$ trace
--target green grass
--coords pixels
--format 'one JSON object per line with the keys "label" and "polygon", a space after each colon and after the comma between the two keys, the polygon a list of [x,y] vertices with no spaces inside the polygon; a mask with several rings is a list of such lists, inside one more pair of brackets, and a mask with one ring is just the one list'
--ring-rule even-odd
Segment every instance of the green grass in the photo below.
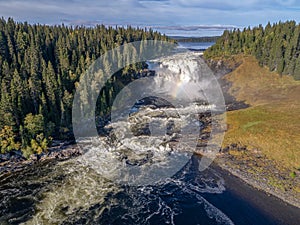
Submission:
{"label": "green grass", "polygon": [[296,173],[295,172],[291,172],[290,175],[290,177],[294,179],[295,177],[296,179]]}
{"label": "green grass", "polygon": [[224,77],[233,83],[230,92],[239,100],[245,101],[251,105],[249,108],[235,111],[228,112],[227,117],[228,127],[223,144],[223,148],[233,143],[237,143],[241,146],[246,146],[251,151],[259,151],[280,165],[292,170],[298,169],[300,162],[300,82],[292,79],[292,77],[286,76],[282,77],[273,72],[269,72],[266,68],[261,68],[253,57],[242,57],[243,64],[234,71]]}
{"label": "green grass", "polygon": [[262,121],[253,121],[251,122],[246,123],[248,124],[243,125],[243,130],[246,131],[249,129],[254,128],[252,129],[256,129],[256,125],[260,124]]}

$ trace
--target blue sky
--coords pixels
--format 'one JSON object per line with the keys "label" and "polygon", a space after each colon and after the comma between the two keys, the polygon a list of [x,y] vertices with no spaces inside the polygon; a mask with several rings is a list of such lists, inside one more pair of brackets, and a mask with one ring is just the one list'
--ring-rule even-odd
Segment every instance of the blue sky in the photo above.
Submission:
{"label": "blue sky", "polygon": [[0,16],[11,17],[18,21],[27,21],[31,23],[54,24],[60,24],[62,23],[76,25],[92,25],[98,23],[102,23],[110,25],[125,25],[129,24],[141,26],[151,26],[163,32],[174,35],[201,36],[219,34],[226,28],[251,26],[261,24],[265,25],[268,21],[273,22],[289,20],[293,19],[300,23],[300,2],[295,0],[207,0],[51,0],[0,0]]}

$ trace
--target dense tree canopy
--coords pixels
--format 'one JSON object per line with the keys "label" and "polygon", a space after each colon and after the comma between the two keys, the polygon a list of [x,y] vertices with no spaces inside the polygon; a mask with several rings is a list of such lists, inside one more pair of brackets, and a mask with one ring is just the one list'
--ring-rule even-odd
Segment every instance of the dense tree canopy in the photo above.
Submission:
{"label": "dense tree canopy", "polygon": [[267,66],[272,71],[276,71],[280,74],[292,75],[296,79],[300,80],[300,26],[294,21],[289,21],[282,23],[283,22],[276,23],[272,25],[269,23],[264,27],[260,25],[251,29],[250,27],[246,28],[241,32],[239,29],[231,31],[225,31],[221,37],[217,41],[215,45],[208,49],[205,53],[205,57],[208,58],[219,56],[229,56],[229,55],[242,53],[254,55],[262,66]]}
{"label": "dense tree canopy", "polygon": [[[6,20],[2,18],[0,23],[0,135],[1,153],[20,148],[27,156],[33,153],[39,153],[45,150],[51,138],[65,138],[71,134],[71,110],[75,86],[81,75],[95,59],[108,50],[129,42],[144,40],[167,40],[167,38],[154,31],[128,27],[118,27],[114,28],[100,25],[93,28],[60,26],[32,25],[26,23],[17,23],[10,19]],[[121,86],[111,84],[101,93],[99,106],[104,114],[109,107],[111,99]],[[133,74],[143,67],[142,63],[138,65],[132,65],[121,73],[125,78],[127,74]],[[127,76],[126,80],[133,76]]]}

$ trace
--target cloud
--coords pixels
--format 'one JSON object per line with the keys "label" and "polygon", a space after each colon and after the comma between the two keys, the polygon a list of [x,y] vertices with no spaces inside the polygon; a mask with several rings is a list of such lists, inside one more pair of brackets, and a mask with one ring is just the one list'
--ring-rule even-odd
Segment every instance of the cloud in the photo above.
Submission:
{"label": "cloud", "polygon": [[189,31],[194,31],[206,29],[207,30],[211,29],[216,30],[220,30],[231,29],[238,28],[237,26],[231,25],[195,25],[191,26],[153,26],[153,28],[159,29],[172,30]]}
{"label": "cloud", "polygon": [[231,30],[238,27],[231,25],[194,25],[192,26],[153,26],[152,28],[168,35],[173,36],[198,37],[201,36],[217,36],[221,35],[224,31],[225,30]]}
{"label": "cloud", "polygon": [[[299,1],[291,0],[246,0],[242,1],[230,0],[109,0],[54,0],[50,1],[46,0],[0,0],[0,15],[6,17],[12,17],[19,21],[26,21],[34,23],[59,24],[63,22],[67,24],[76,25],[84,25],[91,26],[96,23],[113,24],[130,24],[142,26],[156,26],[162,28],[162,26],[168,26],[170,31],[180,30],[185,32],[205,29],[205,27],[198,27],[203,24],[210,26],[217,24],[231,24],[241,27],[251,25],[255,25],[260,23],[264,24],[269,21],[274,22],[280,20],[294,19],[300,21],[300,5]],[[210,28],[215,30],[219,27]],[[224,29],[221,26],[219,30]]]}
{"label": "cloud", "polygon": [[97,19],[103,22],[110,22],[114,17],[116,21],[121,19],[123,14],[128,13],[129,9],[136,9],[140,7],[135,1],[126,0],[108,1],[100,1],[88,0],[84,1],[74,0],[64,0],[60,1],[56,0],[52,1],[40,0],[30,0],[26,1],[14,0],[8,1],[0,1],[0,14],[6,17],[12,17],[18,20],[28,20],[33,22],[48,23],[61,23],[59,22],[66,19],[69,20],[95,20]]}
{"label": "cloud", "polygon": [[255,0],[238,1],[218,0],[201,0],[203,1],[191,0],[187,1],[183,0],[177,0],[178,4],[182,6],[183,7],[196,7],[206,9],[226,10],[229,10],[238,9],[242,7],[249,7],[247,8],[254,6],[257,1]]}

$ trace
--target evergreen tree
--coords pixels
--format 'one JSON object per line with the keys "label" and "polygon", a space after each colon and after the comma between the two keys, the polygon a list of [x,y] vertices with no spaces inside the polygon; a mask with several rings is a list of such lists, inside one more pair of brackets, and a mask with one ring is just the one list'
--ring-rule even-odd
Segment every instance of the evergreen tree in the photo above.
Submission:
{"label": "evergreen tree", "polygon": [[[6,21],[2,18],[0,22],[0,137],[1,153],[21,148],[26,157],[33,153],[39,153],[45,151],[52,138],[72,137],[71,113],[75,86],[81,75],[91,64],[95,60],[108,50],[128,42],[152,39],[170,41],[167,37],[151,30],[147,31],[139,28],[107,27],[99,25],[94,28],[38,25],[31,25],[27,23],[16,23],[10,18]],[[108,87],[101,91],[96,84],[92,85],[92,90],[99,94],[98,103],[99,115],[104,116],[109,112],[113,99],[125,84],[133,80],[143,64],[128,65],[125,72],[121,71],[115,74],[113,80],[107,83]],[[127,56],[123,59],[120,52],[116,52],[112,59],[107,57],[103,62],[104,70],[95,74],[95,79],[103,79],[105,74],[111,75],[111,60],[120,59],[130,61],[131,57],[135,57],[136,53]],[[83,98],[81,104],[88,104],[92,98],[86,90],[90,90],[90,81],[86,80],[85,85],[87,96]],[[119,61],[119,66],[124,61]]]}
{"label": "evergreen tree", "polygon": [[292,75],[296,79],[300,79],[299,65],[300,49],[300,25],[293,21],[288,21],[284,23],[280,22],[272,25],[269,22],[264,29],[261,25],[252,29],[249,27],[241,32],[239,30],[225,31],[221,37],[217,40],[215,44],[203,53],[205,58],[224,56],[228,56],[241,53],[254,55],[262,66],[268,66],[271,71],[276,71],[280,74]]}

